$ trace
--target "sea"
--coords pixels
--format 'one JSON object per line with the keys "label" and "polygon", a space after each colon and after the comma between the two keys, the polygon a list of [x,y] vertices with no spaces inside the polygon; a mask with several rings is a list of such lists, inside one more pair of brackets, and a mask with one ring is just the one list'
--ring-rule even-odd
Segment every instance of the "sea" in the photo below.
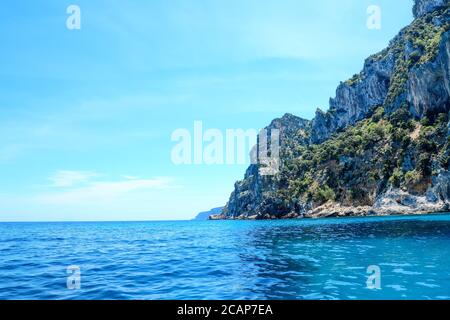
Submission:
{"label": "sea", "polygon": [[234,300],[247,299],[287,299],[291,300],[316,299],[350,300],[357,299],[450,299],[450,213],[440,215],[375,217],[310,220],[249,221],[79,222],[29,223],[0,223],[0,299],[64,300],[119,299],[133,300],[152,299],[220,299]]}

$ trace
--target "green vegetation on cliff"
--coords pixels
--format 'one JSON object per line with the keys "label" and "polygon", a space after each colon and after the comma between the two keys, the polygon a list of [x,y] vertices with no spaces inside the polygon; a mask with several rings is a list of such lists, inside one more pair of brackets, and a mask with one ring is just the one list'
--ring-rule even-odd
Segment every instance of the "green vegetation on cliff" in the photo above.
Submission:
{"label": "green vegetation on cliff", "polygon": [[408,79],[408,72],[414,67],[423,64],[432,60],[436,57],[442,34],[450,29],[450,21],[440,21],[440,25],[436,25],[434,19],[438,19],[443,16],[449,14],[449,8],[447,7],[417,19],[410,25],[401,31],[399,35],[391,42],[391,46],[379,55],[393,54],[396,59],[396,64],[394,69],[394,73],[391,79],[391,83],[387,98],[388,103],[392,102],[404,91],[406,83]]}
{"label": "green vegetation on cliff", "polygon": [[360,122],[355,126],[335,135],[330,139],[319,145],[303,146],[298,144],[296,153],[303,154],[297,158],[284,157],[282,169],[278,178],[278,195],[285,198],[286,210],[293,210],[299,198],[304,202],[312,201],[316,207],[330,200],[336,201],[346,204],[372,205],[378,189],[388,184],[406,189],[426,187],[425,182],[432,172],[433,162],[438,161],[447,168],[449,160],[448,155],[447,127],[448,117],[446,113],[436,114],[431,120],[427,118],[422,123],[413,119],[406,108],[402,108],[389,115],[385,115],[382,106],[370,118]]}
{"label": "green vegetation on cliff", "polygon": [[326,204],[352,208],[359,207],[369,212],[379,203],[388,203],[397,211],[398,205],[408,207],[412,213],[420,206],[422,212],[450,207],[450,124],[449,120],[450,102],[450,56],[450,7],[437,7],[419,16],[390,42],[388,48],[367,59],[363,71],[338,87],[335,99],[330,102],[330,110],[326,112],[319,111],[311,122],[289,115],[275,121],[281,132],[280,172],[273,176],[259,176],[257,165],[253,165],[247,170],[244,180],[238,182],[223,213],[226,217],[286,218],[313,214],[314,210]]}

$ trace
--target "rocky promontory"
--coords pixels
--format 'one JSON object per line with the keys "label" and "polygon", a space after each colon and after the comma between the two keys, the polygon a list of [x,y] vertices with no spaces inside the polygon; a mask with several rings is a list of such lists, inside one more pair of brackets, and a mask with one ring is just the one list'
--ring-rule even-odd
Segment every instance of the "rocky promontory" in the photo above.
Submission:
{"label": "rocky promontory", "polygon": [[318,110],[313,120],[307,120],[288,114],[279,119],[275,119],[266,129],[280,129],[280,171],[271,177],[259,175],[259,164],[249,166],[243,180],[237,182],[227,204],[219,215],[214,215],[211,219],[279,219],[283,218],[407,214],[415,214],[448,211],[450,203],[450,28],[450,6],[448,0],[415,0],[413,11],[415,19],[411,24],[400,31],[384,50],[367,58],[361,72],[338,86],[335,97],[331,99],[328,111]]}

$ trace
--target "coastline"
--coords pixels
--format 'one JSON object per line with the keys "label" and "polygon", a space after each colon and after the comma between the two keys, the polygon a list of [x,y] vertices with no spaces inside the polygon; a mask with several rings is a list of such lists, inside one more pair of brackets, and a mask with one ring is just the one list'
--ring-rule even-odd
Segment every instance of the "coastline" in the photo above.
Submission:
{"label": "coastline", "polygon": [[374,217],[397,216],[416,216],[425,215],[442,214],[450,212],[450,206],[447,204],[431,204],[427,206],[413,208],[408,206],[396,205],[382,207],[366,206],[344,206],[336,203],[328,202],[328,203],[308,211],[304,214],[292,213],[287,214],[279,218],[268,214],[260,215],[228,217],[224,215],[213,215],[209,217],[209,220],[217,221],[220,220],[247,220],[251,221],[258,220],[273,220],[308,219],[344,218],[359,217]]}
{"label": "coastline", "polygon": [[394,37],[383,51],[366,58],[362,72],[338,86],[335,97],[331,99],[328,111],[318,109],[314,118],[309,120],[288,113],[272,121],[264,130],[278,130],[280,143],[280,170],[272,176],[261,174],[260,169],[265,167],[264,163],[250,165],[246,171],[243,179],[236,182],[223,211],[212,216],[212,220],[230,219],[251,220],[369,216],[383,216],[401,214],[426,214],[449,211],[450,205],[450,125],[448,80],[450,73],[449,64],[450,42],[449,5],[447,0],[416,0],[413,8],[414,20]]}
{"label": "coastline", "polygon": [[206,221],[264,221],[291,220],[300,220],[304,219],[309,220],[317,220],[337,218],[342,219],[348,218],[383,217],[402,217],[423,216],[440,215],[444,215],[450,213],[450,209],[448,210],[437,211],[417,212],[410,212],[402,213],[398,212],[386,213],[379,213],[375,212],[371,213],[366,213],[351,215],[344,215],[328,214],[313,216],[300,216],[302,215],[286,217],[286,216],[279,218],[260,218],[256,216],[244,217],[234,217],[212,216]]}

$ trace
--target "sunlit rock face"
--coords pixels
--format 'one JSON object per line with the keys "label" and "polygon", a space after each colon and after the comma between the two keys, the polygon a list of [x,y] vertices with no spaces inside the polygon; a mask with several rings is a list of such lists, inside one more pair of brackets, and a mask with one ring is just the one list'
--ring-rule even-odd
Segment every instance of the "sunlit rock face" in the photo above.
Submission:
{"label": "sunlit rock face", "polygon": [[395,65],[395,56],[389,53],[384,57],[378,60],[370,58],[365,61],[363,71],[353,79],[340,84],[336,91],[336,97],[330,100],[330,108],[329,112],[325,112],[318,110],[315,117],[312,122],[312,126],[311,143],[318,143],[322,142],[329,138],[333,133],[357,122],[367,117],[367,114],[374,110],[374,108],[383,104],[389,91],[390,81]]}
{"label": "sunlit rock face", "polygon": [[409,74],[406,93],[411,112],[415,117],[420,118],[432,112],[444,112],[450,108],[450,31],[443,34],[436,59],[412,69]]}
{"label": "sunlit rock face", "polygon": [[[414,6],[415,16],[419,19],[403,30],[393,39],[385,50],[368,58],[365,62],[363,70],[351,79],[340,84],[337,89],[335,98],[330,99],[329,112],[318,109],[312,123],[311,142],[316,144],[325,141],[334,133],[356,123],[365,118],[378,106],[384,106],[388,112],[393,112],[403,104],[408,103],[414,116],[421,118],[428,112],[438,108],[447,108],[450,95],[450,71],[449,66],[450,54],[450,34],[447,27],[450,23],[448,11],[449,2],[445,0],[417,0]],[[413,36],[421,31],[425,25],[436,33],[429,37],[439,41],[427,39],[427,46],[423,47],[420,43],[424,40]],[[439,28],[445,31],[440,34]],[[433,45],[437,49],[429,49]],[[407,62],[402,65],[403,60]]]}
{"label": "sunlit rock face", "polygon": [[449,0],[415,0],[415,3],[413,9],[413,13],[415,18],[417,18],[427,14],[433,11],[437,8],[442,7],[448,4]]}
{"label": "sunlit rock face", "polygon": [[248,168],[243,180],[237,182],[227,204],[218,219],[271,219],[305,217],[352,216],[356,215],[425,213],[450,210],[450,5],[448,0],[416,0],[413,8],[415,19],[392,39],[386,49],[367,58],[361,72],[337,86],[335,98],[331,98],[328,111],[317,110],[315,117],[309,121],[290,115],[274,120],[267,129],[281,129],[280,171],[272,176],[261,176],[256,164]]}

